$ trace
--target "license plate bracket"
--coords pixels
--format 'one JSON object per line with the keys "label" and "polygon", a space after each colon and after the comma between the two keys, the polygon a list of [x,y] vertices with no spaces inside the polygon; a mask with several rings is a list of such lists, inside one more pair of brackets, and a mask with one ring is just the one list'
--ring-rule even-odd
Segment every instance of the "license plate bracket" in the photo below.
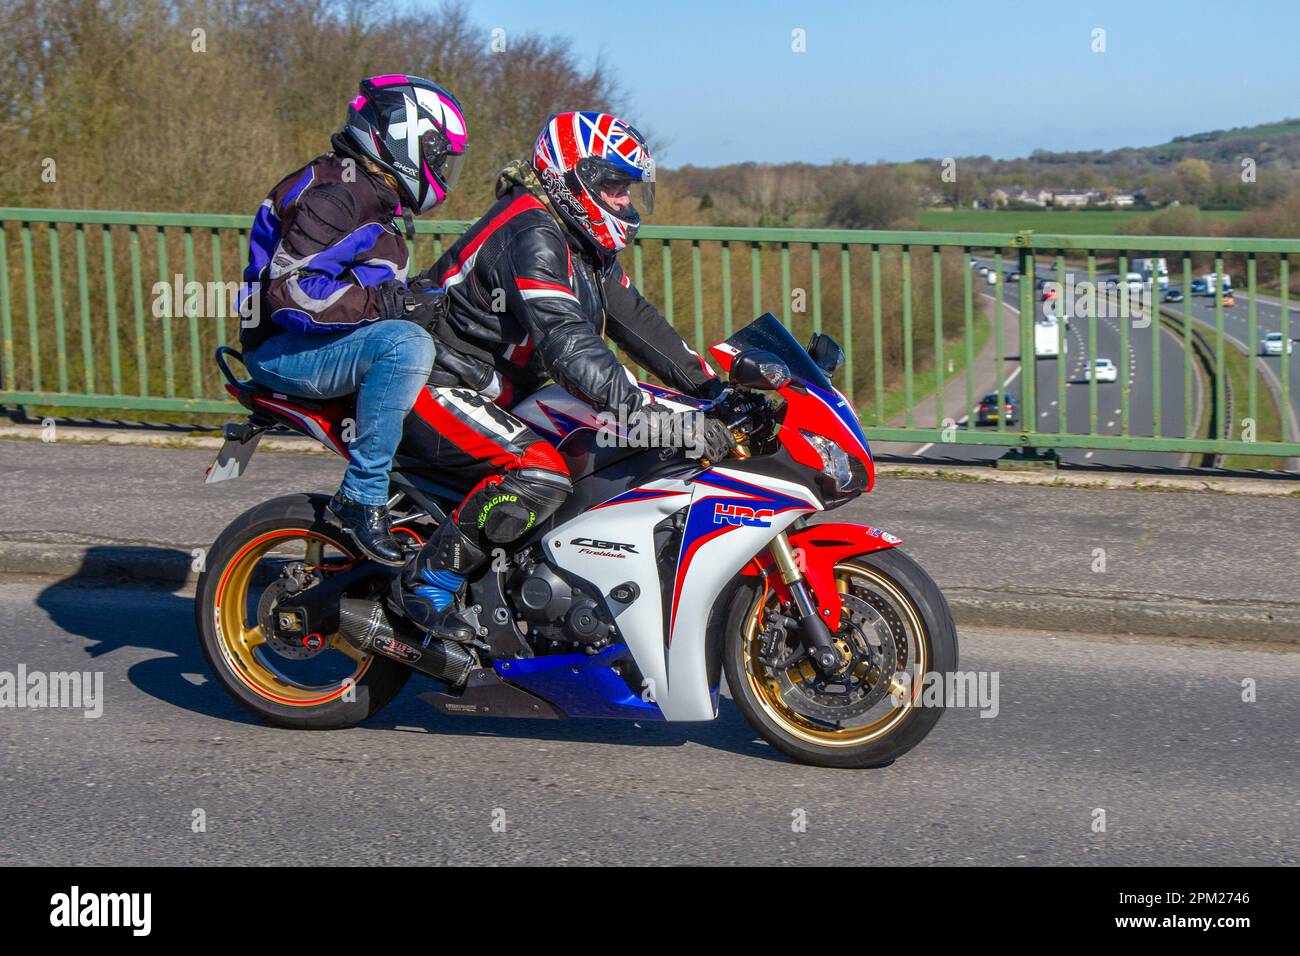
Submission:
{"label": "license plate bracket", "polygon": [[229,428],[226,433],[226,439],[214,459],[205,471],[205,483],[215,483],[240,477],[244,472],[260,441],[262,430],[257,430],[242,436],[231,436]]}

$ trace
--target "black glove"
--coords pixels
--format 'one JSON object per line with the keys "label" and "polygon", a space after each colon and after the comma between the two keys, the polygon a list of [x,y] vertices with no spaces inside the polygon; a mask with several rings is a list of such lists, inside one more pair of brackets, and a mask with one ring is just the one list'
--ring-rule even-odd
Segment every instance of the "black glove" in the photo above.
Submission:
{"label": "black glove", "polygon": [[680,444],[680,430],[674,436],[674,429],[680,429],[681,423],[676,421],[677,416],[671,409],[651,402],[632,412],[627,419],[628,432],[627,436],[628,444],[632,447],[666,447]]}
{"label": "black glove", "polygon": [[695,390],[695,397],[701,399],[708,401],[712,401],[719,397],[725,389],[725,383],[719,378],[714,377],[709,379],[705,383]]}
{"label": "black glove", "polygon": [[374,288],[378,299],[378,318],[382,320],[409,318],[416,306],[415,296],[402,281],[395,279],[390,279],[379,284]]}
{"label": "black glove", "polygon": [[705,449],[705,457],[712,461],[719,461],[727,457],[736,447],[735,439],[731,429],[721,422],[712,418],[704,418],[704,429],[703,442]]}
{"label": "black glove", "polygon": [[439,330],[446,316],[449,303],[446,293],[440,289],[421,289],[413,286],[409,288],[414,298],[414,308],[406,317],[424,328],[437,339],[439,335]]}
{"label": "black glove", "polygon": [[736,445],[731,432],[722,422],[706,417],[699,411],[675,412],[661,405],[651,404],[633,413],[629,418],[629,425],[634,434],[643,432],[644,441],[636,443],[646,447],[677,447],[683,449],[688,457],[697,459],[706,458],[714,462],[725,458]]}

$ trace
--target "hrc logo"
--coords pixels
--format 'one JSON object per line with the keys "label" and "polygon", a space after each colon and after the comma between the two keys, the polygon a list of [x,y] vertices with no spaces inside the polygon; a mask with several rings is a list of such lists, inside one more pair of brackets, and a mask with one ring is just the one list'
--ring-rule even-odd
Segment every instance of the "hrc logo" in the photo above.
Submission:
{"label": "hrc logo", "polygon": [[714,503],[713,523],[717,525],[729,524],[756,527],[770,527],[773,514],[773,509],[756,509],[745,506],[721,503]]}

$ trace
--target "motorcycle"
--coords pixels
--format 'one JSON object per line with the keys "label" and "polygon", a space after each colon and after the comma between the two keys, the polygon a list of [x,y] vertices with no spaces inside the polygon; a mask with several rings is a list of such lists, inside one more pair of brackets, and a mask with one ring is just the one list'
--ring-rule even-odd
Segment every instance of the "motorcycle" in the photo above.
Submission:
{"label": "motorcycle", "polygon": [[[325,729],[351,727],[385,707],[417,670],[443,685],[419,696],[445,715],[698,721],[717,717],[723,673],[735,705],[760,737],[796,761],[828,767],[877,767],[890,763],[924,739],[943,713],[921,695],[926,676],[948,674],[957,666],[957,637],[948,605],[935,583],[887,531],[858,524],[808,521],[871,490],[875,472],[866,437],[848,400],[830,382],[844,355],[832,338],[818,332],[806,349],[768,312],[711,350],[729,380],[720,397],[708,403],[650,384],[641,386],[659,402],[715,417],[731,429],[736,447],[724,461],[690,460],[680,447],[646,448],[611,440],[608,421],[552,383],[510,409],[558,447],[570,469],[574,492],[559,510],[509,549],[500,549],[468,584],[465,613],[477,634],[469,643],[430,639],[385,599],[397,570],[363,559],[325,507],[325,495],[291,494],[257,505],[231,523],[212,546],[198,583],[195,620],[202,650],[217,682],[247,710],[277,727]],[[216,356],[230,392],[251,414],[230,425],[208,481],[238,477],[263,433],[279,425],[313,437],[345,459],[351,401],[312,402],[237,379],[226,362],[240,354],[224,346]],[[391,473],[393,532],[414,551],[463,496],[468,486],[427,466],[422,451],[433,434],[422,412],[427,391],[412,410]]]}

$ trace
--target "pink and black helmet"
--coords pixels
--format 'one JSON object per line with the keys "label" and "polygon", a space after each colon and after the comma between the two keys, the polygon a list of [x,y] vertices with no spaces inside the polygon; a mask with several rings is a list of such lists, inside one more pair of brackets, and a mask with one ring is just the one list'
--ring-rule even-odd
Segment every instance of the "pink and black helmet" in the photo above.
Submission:
{"label": "pink and black helmet", "polygon": [[414,76],[391,74],[362,79],[359,93],[349,104],[345,132],[359,150],[398,180],[402,197],[413,213],[424,213],[442,202],[455,184],[463,167],[468,134],[461,106],[452,94],[430,81]]}

